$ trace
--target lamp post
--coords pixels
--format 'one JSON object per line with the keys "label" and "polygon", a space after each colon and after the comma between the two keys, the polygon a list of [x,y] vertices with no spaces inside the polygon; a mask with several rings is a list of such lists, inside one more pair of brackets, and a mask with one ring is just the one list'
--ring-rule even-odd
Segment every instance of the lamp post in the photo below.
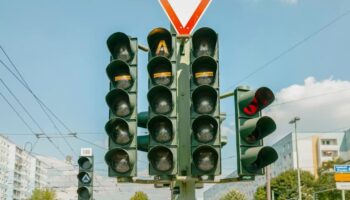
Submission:
{"label": "lamp post", "polygon": [[302,200],[301,183],[300,173],[299,160],[298,146],[297,133],[297,121],[301,120],[300,119],[299,117],[295,117],[288,123],[290,124],[294,124],[294,132],[295,140],[296,152],[297,168],[298,184],[298,200]]}

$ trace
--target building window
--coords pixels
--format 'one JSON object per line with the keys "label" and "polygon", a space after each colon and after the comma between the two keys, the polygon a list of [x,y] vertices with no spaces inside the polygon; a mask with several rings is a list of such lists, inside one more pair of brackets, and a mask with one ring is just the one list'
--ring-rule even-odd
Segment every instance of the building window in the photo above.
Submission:
{"label": "building window", "polygon": [[322,151],[322,156],[327,157],[337,157],[338,155],[338,151],[330,150],[326,150]]}
{"label": "building window", "polygon": [[322,145],[337,145],[337,140],[335,139],[322,139],[321,141]]}

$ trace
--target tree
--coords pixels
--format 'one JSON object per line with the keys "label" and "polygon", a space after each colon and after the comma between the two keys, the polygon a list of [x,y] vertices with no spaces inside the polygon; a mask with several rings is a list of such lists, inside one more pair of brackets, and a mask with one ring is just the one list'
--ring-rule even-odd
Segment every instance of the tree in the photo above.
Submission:
{"label": "tree", "polygon": [[47,188],[36,188],[35,190],[34,188],[32,195],[29,200],[55,200],[56,196],[56,194],[54,190]]}
{"label": "tree", "polygon": [[[271,180],[271,189],[274,193],[276,200],[284,200],[294,198],[298,196],[297,171],[295,170],[289,170],[282,173],[276,177]],[[301,170],[301,174],[302,196],[302,200],[312,200],[312,196],[314,191],[314,187],[316,183],[315,177],[309,172]],[[266,187],[264,186],[258,188],[255,194],[255,200],[266,200]]]}
{"label": "tree", "polygon": [[245,195],[241,193],[236,190],[233,189],[231,190],[222,197],[221,196],[220,200],[246,200],[246,199]]}
{"label": "tree", "polygon": [[130,200],[149,200],[149,199],[146,193],[145,193],[141,191],[137,191],[137,193],[136,191],[133,197],[132,196]]}
{"label": "tree", "polygon": [[[319,178],[316,185],[315,190],[317,192],[325,190],[334,189],[333,190],[317,193],[317,198],[320,200],[326,200],[341,199],[341,191],[337,190],[336,189],[335,191],[336,185],[334,178],[334,165],[339,165],[344,164],[344,161],[340,158],[335,158],[335,159],[323,162],[322,165],[319,170]],[[350,192],[346,192],[346,199],[350,199]]]}

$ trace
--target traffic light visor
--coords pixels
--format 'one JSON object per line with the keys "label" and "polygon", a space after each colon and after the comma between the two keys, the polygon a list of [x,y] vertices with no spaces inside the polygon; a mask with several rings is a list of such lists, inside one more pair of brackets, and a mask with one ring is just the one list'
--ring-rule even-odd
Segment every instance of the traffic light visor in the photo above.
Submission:
{"label": "traffic light visor", "polygon": [[259,170],[274,162],[278,159],[278,155],[276,151],[272,147],[266,146],[262,147],[251,148],[247,149],[242,158],[244,167],[248,172],[254,173]]}
{"label": "traffic light visor", "polygon": [[116,149],[109,150],[105,156],[106,163],[108,164],[111,169],[118,173],[125,173],[129,172],[132,168],[132,163],[131,163],[129,154],[124,150],[122,149],[116,148]]}
{"label": "traffic light visor", "polygon": [[198,29],[195,33],[194,33],[192,37],[193,53],[195,57],[204,56],[212,56],[214,55],[217,41],[217,34],[214,30],[207,27],[206,27]]}
{"label": "traffic light visor", "polygon": [[83,170],[87,170],[91,168],[92,167],[92,163],[91,159],[90,159],[86,157],[81,157],[78,159],[78,163],[79,167],[83,169]]}
{"label": "traffic light visor", "polygon": [[132,110],[132,105],[131,107],[129,96],[124,90],[118,89],[114,89],[108,93],[106,97],[106,101],[109,107],[114,114],[119,117],[125,117],[131,114]]}
{"label": "traffic light visor", "polygon": [[164,116],[159,115],[154,117],[149,121],[148,126],[149,133],[153,140],[154,140],[160,143],[165,143],[170,142],[173,138],[173,125],[170,119]]}
{"label": "traffic light visor", "polygon": [[170,61],[166,58],[162,56],[161,56],[153,58],[153,59],[149,62],[147,67],[149,74],[150,78],[154,84],[168,86],[172,83],[173,78],[172,65]]}
{"label": "traffic light visor", "polygon": [[260,118],[249,119],[251,120],[246,120],[242,126],[241,127],[241,138],[246,142],[250,144],[252,144],[262,139],[270,134],[276,130],[276,125],[273,119],[267,116],[264,116]]}
{"label": "traffic light visor", "polygon": [[154,86],[149,92],[147,96],[149,102],[150,108],[151,106],[152,111],[158,114],[167,114],[171,112],[173,108],[173,103],[171,91],[167,88],[163,86]]}
{"label": "traffic light visor", "polygon": [[215,89],[209,86],[204,85],[195,89],[192,95],[192,100],[194,108],[194,111],[198,113],[199,114],[210,114],[214,112],[216,107],[217,101],[217,93]]}
{"label": "traffic light visor", "polygon": [[119,32],[117,32],[113,34],[107,39],[107,45],[110,52],[114,60],[115,59],[121,60],[125,62],[129,62],[133,57],[133,53],[131,49],[131,46],[129,36],[126,35],[126,34]]}
{"label": "traffic light visor", "polygon": [[207,56],[203,56],[198,58],[193,62],[192,67],[192,77],[194,78],[194,82],[198,85],[212,85],[214,82],[216,77],[217,67],[217,62],[211,57]]}
{"label": "traffic light visor", "polygon": [[114,118],[107,122],[105,129],[108,135],[110,136],[114,143],[121,145],[125,145],[131,142],[134,134],[130,133],[129,126],[126,121],[120,118]]}
{"label": "traffic light visor", "polygon": [[265,87],[262,87],[255,91],[250,91],[244,94],[241,98],[240,106],[245,114],[250,116],[254,115],[269,105],[274,101],[275,97],[273,93],[269,88]]}
{"label": "traffic light visor", "polygon": [[152,166],[155,170],[164,172],[169,171],[174,167],[173,155],[171,151],[167,148],[162,146],[156,146],[149,151],[148,156],[149,161]]}
{"label": "traffic light visor", "polygon": [[209,172],[215,169],[217,165],[218,161],[218,154],[216,150],[209,146],[200,146],[193,152],[193,156],[195,167],[201,171],[205,172]]}
{"label": "traffic light visor", "polygon": [[108,76],[110,80],[116,88],[127,90],[128,89],[132,86],[134,81],[132,76],[130,72],[130,68],[129,68],[128,64],[123,61],[119,60],[114,60],[116,61],[113,61],[107,66],[106,71]]}
{"label": "traffic light visor", "polygon": [[202,115],[194,120],[192,127],[193,133],[196,140],[202,143],[207,143],[213,141],[216,137],[218,129],[218,124],[216,120],[213,117],[205,115]]}
{"label": "traffic light visor", "polygon": [[171,34],[167,29],[163,28],[155,28],[149,33],[147,39],[148,43],[151,53],[152,56],[161,56],[170,57],[170,56],[172,52],[172,38]]}

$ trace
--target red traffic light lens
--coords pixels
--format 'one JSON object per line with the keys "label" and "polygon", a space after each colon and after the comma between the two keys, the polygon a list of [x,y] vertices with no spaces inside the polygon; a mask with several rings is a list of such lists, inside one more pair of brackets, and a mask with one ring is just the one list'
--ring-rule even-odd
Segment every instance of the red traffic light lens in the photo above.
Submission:
{"label": "red traffic light lens", "polygon": [[269,88],[265,87],[262,87],[257,90],[256,91],[254,96],[252,100],[247,106],[243,108],[243,112],[248,115],[254,115],[269,105],[274,101],[275,97],[273,93]]}

